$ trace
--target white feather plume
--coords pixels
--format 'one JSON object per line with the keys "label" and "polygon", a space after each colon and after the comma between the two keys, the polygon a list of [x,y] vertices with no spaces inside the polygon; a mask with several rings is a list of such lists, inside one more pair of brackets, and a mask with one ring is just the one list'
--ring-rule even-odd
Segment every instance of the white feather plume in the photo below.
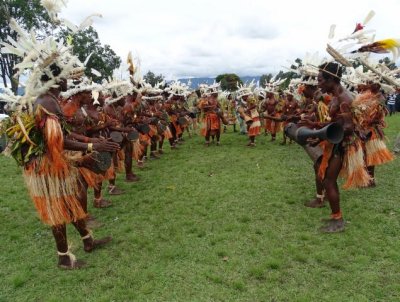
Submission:
{"label": "white feather plume", "polygon": [[41,0],[40,2],[41,4],[47,11],[51,20],[56,23],[59,23],[60,21],[58,18],[58,14],[60,13],[63,6],[66,7],[67,0]]}
{"label": "white feather plume", "polygon": [[99,77],[103,76],[102,75],[100,72],[93,68],[91,68],[91,73],[96,76]]}
{"label": "white feather plume", "polygon": [[366,25],[375,15],[375,13],[372,9],[365,18],[363,22],[363,25]]}
{"label": "white feather plume", "polygon": [[328,38],[329,39],[333,39],[335,34],[336,25],[334,24],[333,23],[330,27]]}
{"label": "white feather plume", "polygon": [[97,17],[102,18],[102,15],[97,13],[88,16],[81,22],[79,26],[78,26],[74,24],[70,21],[64,18],[61,19],[61,22],[66,26],[73,32],[71,33],[76,33],[83,30],[92,25],[93,25],[94,22],[93,17]]}

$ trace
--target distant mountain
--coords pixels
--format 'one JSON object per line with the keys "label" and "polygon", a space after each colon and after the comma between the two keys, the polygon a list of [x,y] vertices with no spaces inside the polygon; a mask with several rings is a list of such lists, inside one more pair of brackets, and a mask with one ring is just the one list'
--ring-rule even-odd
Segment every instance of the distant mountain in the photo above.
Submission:
{"label": "distant mountain", "polygon": [[179,79],[179,81],[185,84],[189,84],[187,83],[190,82],[190,88],[195,89],[201,84],[205,84],[210,85],[214,83],[215,78],[200,77],[198,78],[189,78]]}
{"label": "distant mountain", "polygon": [[[190,88],[195,89],[201,84],[205,84],[209,85],[213,83],[214,83],[215,78],[205,77],[199,77],[197,78],[187,78],[179,79],[179,81],[186,84],[190,81]],[[257,86],[260,76],[243,76],[241,77],[240,77],[244,84],[245,83],[250,83],[253,79]]]}

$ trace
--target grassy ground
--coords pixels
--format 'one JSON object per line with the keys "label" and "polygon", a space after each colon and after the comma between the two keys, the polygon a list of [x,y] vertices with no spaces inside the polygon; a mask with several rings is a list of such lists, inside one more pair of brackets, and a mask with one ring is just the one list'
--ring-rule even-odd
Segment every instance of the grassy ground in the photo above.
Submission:
{"label": "grassy ground", "polygon": [[[69,226],[69,239],[73,253],[90,264],[88,268],[76,271],[61,271],[56,266],[57,259],[53,240],[49,229],[38,221],[34,208],[24,188],[20,171],[11,159],[0,156],[0,239],[0,301],[400,301],[400,243],[398,239],[400,215],[399,158],[387,165],[377,168],[377,187],[373,189],[342,191],[342,208],[348,224],[345,234],[319,234],[320,219],[328,217],[330,209],[308,209],[302,203],[315,195],[311,162],[298,145],[280,146],[278,142],[270,143],[266,137],[259,137],[256,148],[245,148],[247,138],[229,130],[222,138],[222,146],[205,148],[201,136],[188,139],[179,151],[167,151],[162,160],[150,162],[145,170],[138,172],[141,182],[133,184],[124,183],[121,176],[119,183],[128,193],[124,195],[112,197],[114,207],[101,210],[90,208],[91,213],[105,224],[94,232],[97,237],[111,234],[115,239],[107,248],[88,254],[84,254],[78,233]],[[395,135],[400,131],[400,114],[388,118],[389,127],[386,132],[392,146]]]}

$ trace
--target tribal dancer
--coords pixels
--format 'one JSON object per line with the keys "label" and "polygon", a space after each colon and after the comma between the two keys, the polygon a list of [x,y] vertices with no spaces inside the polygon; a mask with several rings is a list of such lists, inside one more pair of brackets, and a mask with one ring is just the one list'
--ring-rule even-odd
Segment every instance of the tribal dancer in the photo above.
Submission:
{"label": "tribal dancer", "polygon": [[[287,126],[289,119],[295,115],[296,115],[298,108],[299,107],[297,102],[293,95],[293,92],[289,89],[285,91],[285,96],[286,96],[284,104],[282,111],[283,113],[282,117],[284,121],[283,122],[283,127]],[[286,145],[286,140],[287,140],[284,130],[283,133],[283,140],[280,145]],[[293,142],[289,138],[289,143]]]}
{"label": "tribal dancer", "polygon": [[239,87],[237,93],[237,97],[239,101],[239,106],[237,110],[242,118],[247,124],[247,132],[249,139],[247,146],[251,147],[255,147],[255,137],[259,135],[261,130],[261,124],[259,114],[257,109],[258,105],[256,98],[254,96],[252,89],[253,83],[250,83],[249,86],[244,85]]}
{"label": "tribal dancer", "polygon": [[[17,110],[12,120],[16,122],[7,131],[10,136],[10,143],[20,147],[13,149],[12,154],[24,168],[24,178],[30,195],[34,203],[40,218],[44,223],[50,225],[55,239],[59,258],[58,263],[59,267],[68,269],[82,267],[84,263],[76,260],[73,254],[68,250],[66,227],[66,223],[72,223],[82,237],[85,252],[90,252],[94,249],[110,241],[111,237],[95,240],[86,226],[86,214],[85,210],[87,193],[87,185],[79,173],[77,166],[83,163],[84,159],[71,159],[64,150],[91,151],[106,151],[111,152],[118,149],[118,145],[106,141],[94,143],[85,143],[73,141],[65,137],[66,130],[65,123],[59,104],[59,93],[66,89],[67,78],[76,71],[83,72],[83,64],[74,56],[70,52],[69,48],[54,41],[53,37],[48,37],[40,42],[30,35],[26,33],[12,20],[12,26],[19,35],[18,42],[6,47],[12,51],[26,56],[20,65],[15,65],[21,73],[25,66],[30,66],[31,70],[26,86],[26,93],[23,100],[27,107],[28,111]],[[11,132],[22,134],[19,138]],[[29,103],[34,102],[33,108]]]}
{"label": "tribal dancer", "polygon": [[[321,231],[331,233],[344,231],[345,224],[340,206],[340,202],[339,189],[337,183],[337,179],[342,169],[342,175],[347,178],[344,188],[368,186],[370,179],[364,165],[362,148],[360,142],[354,134],[355,126],[353,122],[351,109],[352,107],[352,98],[348,91],[339,83],[342,75],[342,69],[340,65],[336,63],[331,62],[322,64],[319,68],[318,79],[318,85],[322,93],[329,93],[333,96],[329,104],[329,122],[336,122],[343,126],[345,136],[342,142],[338,144],[332,144],[326,141],[322,143],[323,153],[318,172],[318,176],[330,205],[332,213],[331,217],[321,229]],[[328,123],[323,123],[303,120],[299,122],[311,128],[321,128]]]}
{"label": "tribal dancer", "polygon": [[265,133],[267,134],[271,134],[271,141],[275,141],[276,139],[276,133],[279,131],[281,122],[278,121],[279,117],[277,116],[276,107],[278,104],[278,102],[275,97],[275,93],[271,90],[267,90],[266,96],[266,100],[263,104],[262,108],[263,114],[265,121]]}
{"label": "tribal dancer", "polygon": [[221,125],[220,115],[219,112],[222,112],[218,100],[219,87],[218,83],[208,87],[204,97],[200,100],[199,104],[199,108],[203,113],[203,118],[201,131],[201,135],[205,137],[205,146],[210,146],[210,137],[212,137],[213,142],[216,136],[216,143],[218,147],[220,145]]}
{"label": "tribal dancer", "polygon": [[365,160],[371,180],[369,187],[373,187],[376,185],[375,180],[375,166],[383,164],[393,160],[393,156],[386,146],[383,130],[386,126],[384,119],[387,114],[387,110],[384,103],[384,98],[380,92],[381,86],[378,82],[370,82],[362,86],[362,93],[357,96],[353,103],[354,113],[357,124],[357,131],[363,142],[365,153]]}
{"label": "tribal dancer", "polygon": [[[102,86],[95,84],[88,84],[87,80],[83,80],[78,83],[74,80],[75,84],[69,86],[68,90],[60,95],[66,100],[61,103],[62,112],[71,129],[67,137],[73,140],[86,143],[93,143],[102,141],[106,131],[109,124],[104,113],[93,105],[94,102],[98,103],[98,99],[93,102],[93,96],[101,90]],[[111,205],[111,201],[107,200],[102,197],[102,181],[113,178],[114,172],[112,165],[105,174],[97,174],[84,167],[79,168],[81,173],[84,177],[87,184],[94,189],[94,195],[93,206],[97,208],[106,208]]]}

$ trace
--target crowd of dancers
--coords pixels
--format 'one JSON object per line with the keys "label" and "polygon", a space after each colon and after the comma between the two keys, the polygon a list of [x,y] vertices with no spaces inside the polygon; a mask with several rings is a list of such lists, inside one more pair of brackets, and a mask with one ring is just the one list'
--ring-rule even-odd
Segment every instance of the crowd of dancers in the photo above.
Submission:
{"label": "crowd of dancers", "polygon": [[234,92],[221,91],[218,83],[200,86],[193,90],[179,81],[151,85],[138,76],[132,58],[128,56],[129,69],[127,80],[111,79],[97,85],[84,75],[85,65],[71,52],[71,47],[51,36],[39,41],[34,35],[26,32],[12,19],[11,28],[18,33],[18,40],[3,44],[3,50],[21,57],[23,61],[15,67],[20,71],[30,69],[24,96],[17,96],[6,90],[0,97],[6,103],[11,117],[1,125],[9,140],[7,151],[23,169],[24,179],[41,221],[51,226],[57,249],[59,267],[67,269],[83,267],[84,263],[76,259],[68,248],[66,224],[72,223],[81,236],[85,252],[89,252],[108,243],[111,237],[95,240],[87,224],[92,217],[88,213],[88,188],[94,188],[93,207],[106,208],[112,203],[102,196],[104,182],[110,195],[124,194],[116,182],[116,172],[124,170],[126,182],[134,182],[139,180],[133,169],[143,168],[147,159],[160,159],[166,146],[174,150],[184,141],[184,132],[199,131],[205,138],[205,146],[209,147],[213,141],[217,147],[223,142],[223,128],[228,125],[239,126],[241,133],[247,133],[249,140],[247,146],[256,147],[256,136],[262,134],[271,135],[271,141],[276,140],[277,133],[282,132],[282,144],[296,138],[287,131],[289,124],[317,131],[335,123],[343,130],[343,137],[338,143],[308,135],[305,146],[311,151],[315,172],[316,198],[306,203],[307,207],[323,207],[327,199],[333,212],[320,230],[324,232],[340,232],[346,228],[340,205],[339,191],[337,180],[339,174],[346,177],[344,188],[376,186],[374,167],[392,160],[393,156],[385,144],[383,130],[385,126],[384,118],[387,113],[382,92],[397,89],[397,80],[381,66],[372,66],[363,59],[361,68],[356,68],[338,53],[333,54],[336,61],[315,62],[316,57],[303,59],[303,65],[294,71],[299,75],[283,90],[283,80],[273,79],[263,87],[255,87],[254,83],[239,85]]}

